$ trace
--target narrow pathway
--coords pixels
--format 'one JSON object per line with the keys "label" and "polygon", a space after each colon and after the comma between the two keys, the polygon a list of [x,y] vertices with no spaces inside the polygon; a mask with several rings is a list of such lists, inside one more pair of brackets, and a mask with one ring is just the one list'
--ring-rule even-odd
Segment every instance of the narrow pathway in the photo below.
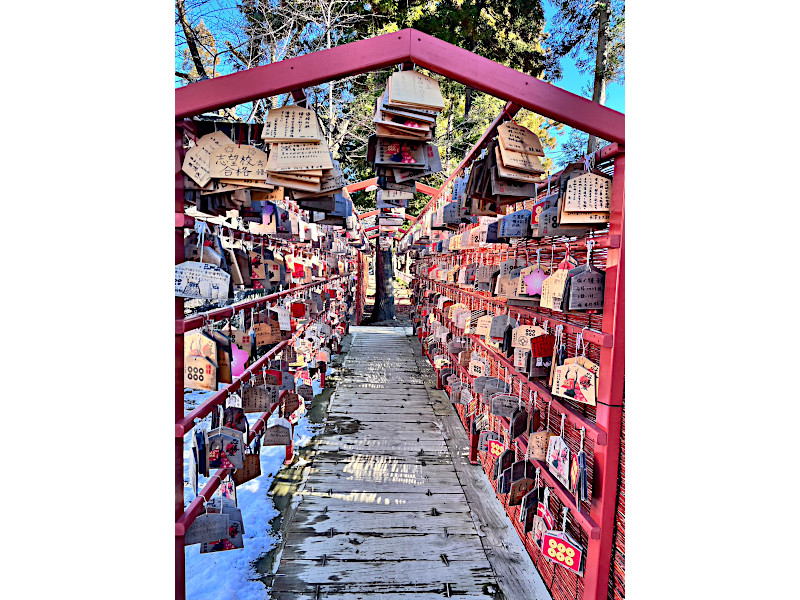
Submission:
{"label": "narrow pathway", "polygon": [[550,600],[543,585],[512,528],[498,517],[502,510],[478,468],[468,464],[465,457],[466,438],[454,410],[442,393],[431,390],[431,380],[408,327],[352,327],[353,340],[338,387],[331,400],[325,432],[319,437],[310,472],[299,504],[286,534],[285,545],[272,588],[272,599],[419,599],[451,597],[466,599],[505,598]]}

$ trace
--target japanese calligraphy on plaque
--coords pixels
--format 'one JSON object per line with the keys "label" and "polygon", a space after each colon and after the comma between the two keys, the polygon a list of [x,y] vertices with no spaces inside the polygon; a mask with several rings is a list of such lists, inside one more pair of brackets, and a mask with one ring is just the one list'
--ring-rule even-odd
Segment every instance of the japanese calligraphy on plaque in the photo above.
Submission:
{"label": "japanese calligraphy on plaque", "polygon": [[544,151],[538,136],[526,127],[519,125],[511,121],[506,121],[498,126],[497,130],[501,145],[514,152],[539,156],[544,156]]}
{"label": "japanese calligraphy on plaque", "polygon": [[228,144],[214,149],[211,153],[210,166],[211,177],[233,179],[264,179],[267,174],[267,163],[268,157],[266,153],[253,146],[245,145]]}
{"label": "japanese calligraphy on plaque", "polygon": [[262,140],[269,142],[286,142],[290,141],[319,142],[322,136],[314,111],[298,106],[286,106],[281,108],[269,110],[262,134]]}
{"label": "japanese calligraphy on plaque", "polygon": [[321,142],[317,144],[309,143],[284,143],[276,144],[271,147],[270,160],[267,170],[276,172],[293,171],[322,170],[334,169],[327,143]]}
{"label": "japanese calligraphy on plaque", "polygon": [[198,186],[203,187],[207,185],[211,178],[210,163],[212,150],[224,144],[233,144],[232,140],[222,132],[216,132],[206,135],[199,139],[193,147],[188,150],[184,158],[182,169]]}
{"label": "japanese calligraphy on plaque", "polygon": [[568,310],[602,310],[604,301],[604,284],[605,274],[601,271],[595,270],[581,272],[571,278],[569,284],[569,295]]}
{"label": "japanese calligraphy on plaque", "polygon": [[564,210],[572,212],[608,212],[610,208],[611,179],[592,173],[586,173],[568,180],[564,202]]}
{"label": "japanese calligraphy on plaque", "polygon": [[230,285],[230,275],[219,268],[211,264],[188,261],[175,266],[175,295],[179,297],[200,298],[215,300],[227,298]]}

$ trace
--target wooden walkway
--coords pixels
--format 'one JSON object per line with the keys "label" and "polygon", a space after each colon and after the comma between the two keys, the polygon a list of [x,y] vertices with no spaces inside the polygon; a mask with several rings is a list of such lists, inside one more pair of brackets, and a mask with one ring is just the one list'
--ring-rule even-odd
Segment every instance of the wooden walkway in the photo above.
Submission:
{"label": "wooden walkway", "polygon": [[270,597],[277,599],[427,599],[450,597],[477,599],[550,600],[548,593],[479,467],[468,465],[466,434],[445,394],[435,391],[430,369],[408,327],[354,327],[352,346],[344,364],[344,372],[331,401],[325,431],[319,437],[299,506],[288,529]]}

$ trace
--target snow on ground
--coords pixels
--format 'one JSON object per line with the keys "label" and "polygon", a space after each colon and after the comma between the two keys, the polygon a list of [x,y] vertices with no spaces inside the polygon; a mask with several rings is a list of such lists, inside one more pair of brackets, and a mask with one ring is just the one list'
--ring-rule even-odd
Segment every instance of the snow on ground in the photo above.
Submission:
{"label": "snow on ground", "polygon": [[[255,479],[237,488],[237,500],[244,519],[244,548],[201,555],[199,543],[185,548],[186,578],[186,600],[264,600],[267,589],[259,579],[254,567],[256,561],[277,545],[280,540],[272,534],[269,521],[280,514],[268,493],[276,474],[283,465],[285,454],[285,446],[262,446],[260,453],[262,475]],[[295,448],[308,445],[320,426],[309,423],[304,414],[294,428],[294,438]],[[191,450],[191,433],[184,437],[184,501],[187,506],[195,497],[189,485],[188,467]],[[190,410],[203,402],[212,392],[194,391],[185,395],[186,410]],[[323,391],[317,378],[312,383],[315,396]],[[202,429],[208,429],[210,425],[210,415],[196,426]],[[246,415],[252,428],[260,414],[253,413]],[[202,490],[208,480],[200,475],[198,479],[198,490]],[[328,367],[326,378],[336,370]]]}

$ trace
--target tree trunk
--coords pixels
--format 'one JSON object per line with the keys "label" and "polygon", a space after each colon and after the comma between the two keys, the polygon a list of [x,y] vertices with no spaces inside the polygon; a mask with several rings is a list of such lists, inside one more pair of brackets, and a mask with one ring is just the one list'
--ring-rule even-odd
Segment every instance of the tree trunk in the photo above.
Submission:
{"label": "tree trunk", "polygon": [[375,301],[371,315],[367,322],[372,323],[380,321],[394,320],[395,316],[394,294],[393,287],[393,274],[392,250],[383,251],[376,247],[375,272],[375,280],[376,284]]}
{"label": "tree trunk", "polygon": [[[608,3],[599,4],[598,23],[598,34],[596,52],[596,64],[594,76],[594,85],[592,101],[601,104],[605,104],[606,94],[606,82],[605,77],[607,57],[609,10]],[[597,147],[597,138],[591,134],[588,139],[587,148],[587,154],[593,154]]]}
{"label": "tree trunk", "polygon": [[201,78],[208,77],[199,54],[195,39],[195,34],[187,19],[185,11],[184,0],[176,0],[176,5],[178,12],[180,22],[183,29],[191,56],[199,77]]}

